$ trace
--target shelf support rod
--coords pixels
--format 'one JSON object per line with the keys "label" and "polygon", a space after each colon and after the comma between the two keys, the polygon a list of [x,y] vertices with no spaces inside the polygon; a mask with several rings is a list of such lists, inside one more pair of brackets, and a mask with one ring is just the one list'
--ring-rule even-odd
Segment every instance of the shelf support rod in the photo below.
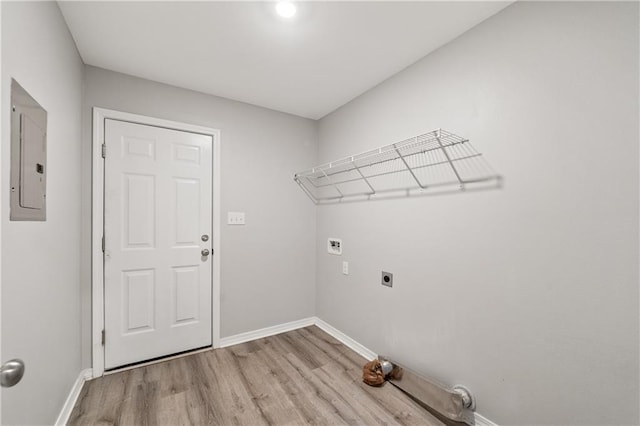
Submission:
{"label": "shelf support rod", "polygon": [[460,184],[461,188],[463,188],[465,183],[462,179],[452,161],[449,155],[441,141],[441,129],[438,129],[435,136],[438,143],[442,151],[454,173],[456,177]]}
{"label": "shelf support rod", "polygon": [[[324,175],[329,183],[333,184],[332,185],[340,195],[340,199],[344,197],[344,195],[337,186],[338,185],[334,184],[326,173],[324,169],[321,170]],[[330,166],[331,168],[331,163]]]}
{"label": "shelf support rod", "polygon": [[372,190],[371,195],[373,195],[377,192],[376,191],[372,186],[368,180],[361,171],[360,168],[356,165],[354,161],[354,157],[351,157],[351,162],[353,166],[357,171],[370,189]]}
{"label": "shelf support rod", "polygon": [[404,164],[407,169],[413,178],[417,183],[421,189],[426,189],[426,185],[425,187],[419,180],[398,149],[396,145],[397,144],[392,145],[396,153]]}

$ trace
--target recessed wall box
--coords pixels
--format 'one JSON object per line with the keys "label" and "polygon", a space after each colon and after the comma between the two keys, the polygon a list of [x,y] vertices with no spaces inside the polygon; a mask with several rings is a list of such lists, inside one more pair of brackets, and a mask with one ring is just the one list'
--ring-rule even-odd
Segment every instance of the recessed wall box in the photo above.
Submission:
{"label": "recessed wall box", "polygon": [[11,147],[10,198],[10,220],[17,221],[46,221],[46,166],[47,112],[12,78],[11,93]]}
{"label": "recessed wall box", "polygon": [[330,237],[329,236],[327,246],[327,250],[329,254],[337,255],[341,255],[342,253],[342,240],[338,238],[334,238]]}
{"label": "recessed wall box", "polygon": [[393,285],[393,274],[385,271],[382,271],[381,282],[381,284],[385,286],[392,287]]}

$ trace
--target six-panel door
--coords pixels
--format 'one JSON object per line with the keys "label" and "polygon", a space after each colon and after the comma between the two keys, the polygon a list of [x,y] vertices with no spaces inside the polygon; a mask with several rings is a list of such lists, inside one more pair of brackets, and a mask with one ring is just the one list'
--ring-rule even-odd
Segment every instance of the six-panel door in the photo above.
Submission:
{"label": "six-panel door", "polygon": [[105,263],[105,370],[154,358],[211,345],[211,258],[202,254],[203,249],[211,250],[212,206],[212,137],[204,135],[115,120],[105,119]]}

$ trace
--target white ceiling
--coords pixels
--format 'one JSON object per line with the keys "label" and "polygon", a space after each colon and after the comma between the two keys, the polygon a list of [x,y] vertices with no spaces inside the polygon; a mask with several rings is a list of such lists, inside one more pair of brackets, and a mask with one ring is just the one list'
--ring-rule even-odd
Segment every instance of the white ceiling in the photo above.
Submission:
{"label": "white ceiling", "polygon": [[314,119],[319,119],[496,13],[511,3],[479,1],[461,2],[297,2],[298,14],[291,22],[277,17],[272,2],[149,2],[109,2],[59,1],[60,7],[84,62],[90,65]]}

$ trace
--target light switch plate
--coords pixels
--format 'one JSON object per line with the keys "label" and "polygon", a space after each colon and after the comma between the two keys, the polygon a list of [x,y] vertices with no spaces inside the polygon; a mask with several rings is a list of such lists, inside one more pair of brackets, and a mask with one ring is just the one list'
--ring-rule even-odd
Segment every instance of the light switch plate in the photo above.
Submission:
{"label": "light switch plate", "polygon": [[347,261],[343,261],[342,264],[342,273],[345,275],[349,275],[349,262]]}
{"label": "light switch plate", "polygon": [[228,222],[227,220],[228,225],[245,225],[245,212],[228,212]]}

